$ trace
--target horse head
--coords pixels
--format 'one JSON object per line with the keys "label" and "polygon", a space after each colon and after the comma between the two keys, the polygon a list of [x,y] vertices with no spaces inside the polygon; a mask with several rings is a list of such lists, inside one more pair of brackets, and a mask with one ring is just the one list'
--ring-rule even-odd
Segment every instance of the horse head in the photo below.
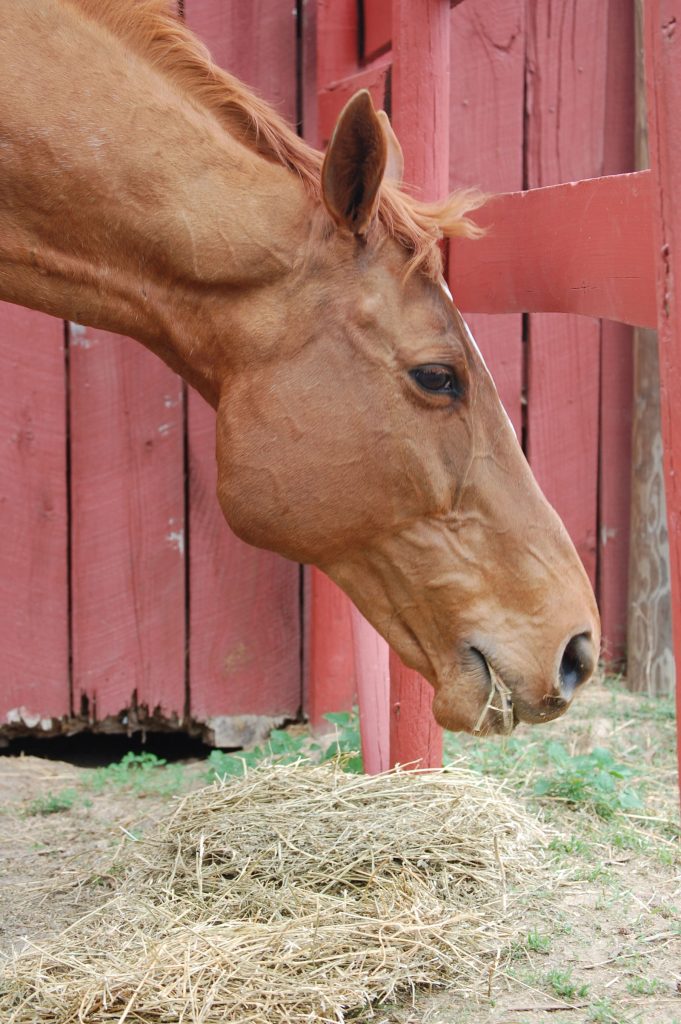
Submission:
{"label": "horse head", "polygon": [[[219,498],[229,523],[243,539],[321,568],[334,579],[405,661],[434,685],[434,716],[448,730],[505,731],[510,721],[543,722],[560,715],[595,668],[600,639],[599,618],[589,580],[566,530],[537,486],[480,352],[443,283],[435,226],[467,228],[450,204],[427,208],[397,190],[402,154],[386,117],[375,112],[368,93],[359,93],[342,111],[321,170],[319,201],[307,204],[299,245],[259,312],[258,328],[221,395],[218,411]],[[493,707],[488,696],[495,687],[507,704]]]}

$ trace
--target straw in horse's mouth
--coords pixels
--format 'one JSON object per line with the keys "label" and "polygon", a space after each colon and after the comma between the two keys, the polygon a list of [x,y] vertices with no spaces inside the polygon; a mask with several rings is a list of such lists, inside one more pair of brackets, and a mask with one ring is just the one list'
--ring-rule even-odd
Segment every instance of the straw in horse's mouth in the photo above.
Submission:
{"label": "straw in horse's mouth", "polygon": [[511,691],[506,685],[486,656],[479,648],[471,647],[471,649],[482,663],[487,674],[490,690],[488,698],[473,729],[473,734],[480,734],[482,726],[490,710],[501,714],[503,727],[500,731],[505,735],[510,735],[517,721],[514,709]]}

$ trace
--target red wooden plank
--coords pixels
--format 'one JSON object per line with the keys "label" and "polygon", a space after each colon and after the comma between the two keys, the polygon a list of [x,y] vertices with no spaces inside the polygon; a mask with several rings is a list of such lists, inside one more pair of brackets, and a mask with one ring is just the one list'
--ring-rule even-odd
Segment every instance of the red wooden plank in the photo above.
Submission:
{"label": "red wooden plank", "polygon": [[[451,38],[450,187],[477,186],[490,193],[522,189],[523,184],[523,159],[525,68],[525,0],[497,0],[493,5],[486,0],[467,0],[451,14]],[[469,318],[469,323],[496,383],[502,401],[519,435],[522,427],[521,403],[523,380],[522,320],[519,315],[476,315]],[[462,298],[454,291],[458,303]]]}
{"label": "red wooden plank", "polygon": [[2,653],[2,685],[0,689],[0,725],[22,722],[39,730],[41,719],[49,729],[50,720],[70,714],[68,633],[68,541],[66,483],[66,409],[63,322],[4,302],[0,306],[0,537],[0,649]]}
{"label": "red wooden plank", "polygon": [[[596,575],[597,523],[600,324],[569,318],[557,319],[539,313],[529,318],[527,441],[528,457],[540,485],[565,522],[593,583]],[[530,188],[596,176],[602,172],[607,50],[607,6],[584,0],[531,0],[528,10],[528,94],[527,183]]]}
{"label": "red wooden plank", "polygon": [[[299,567],[270,553],[250,548],[233,535],[224,522],[216,500],[215,415],[197,394],[188,394],[190,581],[190,699],[192,716],[217,726],[216,742],[230,742],[229,735],[246,740],[259,727],[251,722],[244,730],[233,720],[239,716],[294,716],[301,704],[299,585]],[[296,73],[296,26],[293,5],[267,0],[248,5],[211,0],[186,0],[184,7],[187,24],[202,37],[218,62],[276,103],[291,119],[295,119]],[[225,715],[235,727],[225,725]]]}
{"label": "red wooden plank", "polygon": [[[405,155],[405,181],[416,186],[425,198],[440,197],[447,193],[449,181],[449,101],[450,13],[448,5],[439,0],[393,0],[393,123]],[[397,656],[391,651],[390,744],[391,763],[418,763],[423,767],[434,767],[442,764],[442,733],[432,717],[432,690],[418,674],[404,667]]]}
{"label": "red wooden plank", "polygon": [[391,58],[387,55],[380,58],[371,67],[354,73],[321,90],[319,94],[319,130],[320,146],[325,146],[330,138],[339,114],[349,99],[360,89],[368,88],[377,109],[383,109],[386,104],[386,87]]}
{"label": "red wooden plank", "polygon": [[295,125],[297,117],[296,88],[297,59],[295,3],[275,0],[252,0],[248,3],[241,3],[236,0],[184,0],[184,14],[187,24],[208,46],[214,61],[241,81],[247,83],[276,108],[281,115]]}
{"label": "red wooden plank", "polygon": [[71,324],[69,357],[71,454],[73,699],[75,713],[83,711],[100,721],[110,716],[156,714],[167,720],[181,722],[185,708],[185,601],[183,419],[181,382],[160,360],[130,339]]}
{"label": "red wooden plank", "polygon": [[323,90],[331,84],[356,72],[359,58],[358,19],[358,9],[357,0],[317,0],[317,68],[319,89]]}
{"label": "red wooden plank", "polygon": [[392,0],[363,0],[363,57],[365,61],[372,60],[389,49],[391,45],[392,23]]}
{"label": "red wooden plank", "polygon": [[[602,645],[605,659],[612,664],[621,664],[625,658],[628,609],[628,578],[631,488],[631,436],[633,389],[633,332],[630,326],[605,321],[602,326],[601,357],[599,504],[598,597],[602,627]],[[634,169],[635,92],[634,55],[634,5],[608,0],[608,47],[606,89],[604,171],[607,175]]]}
{"label": "red wooden plank", "polygon": [[[677,114],[681,107],[681,0],[647,0],[644,10],[645,51],[651,168],[654,176],[657,298],[661,388],[661,420],[665,451],[665,479],[669,537],[674,648],[676,671],[677,711],[681,722],[681,476],[677,468],[681,459],[681,211],[677,196],[681,173],[681,122]],[[679,765],[681,770],[681,729],[678,733]]]}
{"label": "red wooden plank", "polygon": [[475,216],[478,223],[488,228],[488,235],[476,242],[458,239],[451,243],[450,284],[462,311],[506,312],[511,311],[568,312],[605,317],[640,326],[654,326],[656,321],[655,294],[651,271],[653,256],[651,172],[644,171],[593,179],[493,197]]}

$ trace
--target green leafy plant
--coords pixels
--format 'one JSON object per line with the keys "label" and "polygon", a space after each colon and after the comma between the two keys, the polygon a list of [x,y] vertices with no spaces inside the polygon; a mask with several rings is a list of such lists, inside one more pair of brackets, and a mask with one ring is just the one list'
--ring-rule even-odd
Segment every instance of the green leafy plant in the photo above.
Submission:
{"label": "green leafy plant", "polygon": [[287,764],[306,758],[319,762],[337,760],[344,771],[361,773],[363,769],[358,716],[357,711],[330,713],[323,717],[337,729],[333,742],[323,749],[320,744],[305,734],[293,734],[285,730],[273,729],[267,744],[250,750],[231,753],[215,750],[209,755],[207,777],[209,781],[219,778],[244,775],[250,768],[265,764]]}
{"label": "green leafy plant", "polygon": [[50,792],[31,801],[26,810],[26,814],[30,816],[39,815],[46,815],[67,812],[72,808],[78,799],[78,794],[76,790],[72,789],[65,789],[55,793]]}
{"label": "green leafy plant", "polygon": [[534,952],[546,954],[550,951],[551,945],[551,941],[550,937],[542,934],[536,929],[532,929],[528,934],[527,939],[527,948]]}
{"label": "green leafy plant", "polygon": [[589,987],[587,984],[579,984],[572,979],[572,972],[569,970],[559,970],[555,969],[547,973],[546,978],[547,983],[558,996],[567,1000],[572,1000],[576,997],[583,998],[588,995]]}
{"label": "green leafy plant", "polygon": [[587,807],[603,818],[609,818],[620,811],[640,810],[643,805],[640,797],[635,790],[622,784],[634,774],[627,766],[616,761],[610,751],[603,748],[594,748],[590,753],[581,755],[570,755],[560,743],[550,743],[547,750],[553,765],[553,771],[537,779],[534,786],[534,795],[560,799],[575,807]]}
{"label": "green leafy plant", "polygon": [[178,764],[169,764],[166,760],[148,752],[137,754],[129,751],[119,762],[94,770],[91,786],[98,792],[106,788],[130,788],[139,795],[145,793],[167,795],[182,788],[183,780],[183,766]]}

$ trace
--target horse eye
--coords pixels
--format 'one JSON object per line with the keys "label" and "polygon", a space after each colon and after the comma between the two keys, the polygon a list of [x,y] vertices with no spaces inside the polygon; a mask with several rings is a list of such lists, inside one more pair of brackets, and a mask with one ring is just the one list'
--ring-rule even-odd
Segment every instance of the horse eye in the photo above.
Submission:
{"label": "horse eye", "polygon": [[448,394],[455,398],[461,397],[462,387],[454,370],[448,366],[436,364],[427,364],[416,368],[410,371],[411,378],[424,390],[431,393]]}

